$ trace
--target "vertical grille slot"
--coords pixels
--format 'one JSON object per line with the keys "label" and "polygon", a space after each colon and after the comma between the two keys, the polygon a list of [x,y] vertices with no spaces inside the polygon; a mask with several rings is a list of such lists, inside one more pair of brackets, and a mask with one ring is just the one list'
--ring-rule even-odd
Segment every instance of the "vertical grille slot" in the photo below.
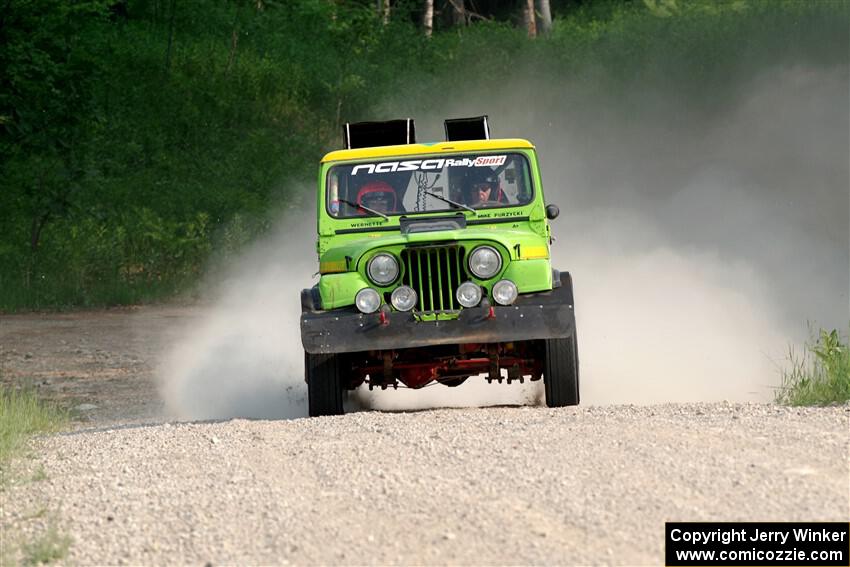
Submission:
{"label": "vertical grille slot", "polygon": [[458,246],[447,247],[432,247],[410,248],[403,250],[401,254],[404,271],[402,283],[411,287],[416,291],[419,299],[416,310],[422,312],[433,312],[455,310],[460,308],[455,299],[455,291],[463,280],[462,266],[464,253],[462,248]]}

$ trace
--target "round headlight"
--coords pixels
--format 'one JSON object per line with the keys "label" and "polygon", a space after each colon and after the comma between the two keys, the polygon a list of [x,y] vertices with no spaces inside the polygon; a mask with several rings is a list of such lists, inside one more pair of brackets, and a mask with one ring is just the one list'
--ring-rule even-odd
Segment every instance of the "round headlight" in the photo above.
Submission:
{"label": "round headlight", "polygon": [[397,261],[392,255],[385,253],[379,253],[372,258],[368,264],[367,271],[369,276],[372,281],[379,285],[387,285],[393,282],[397,278],[399,271],[399,266]]}
{"label": "round headlight", "polygon": [[381,302],[379,293],[375,290],[371,288],[362,288],[357,294],[355,298],[355,305],[360,311],[367,314],[374,313],[380,306]]}
{"label": "round headlight", "polygon": [[463,282],[458,288],[456,292],[456,297],[459,303],[464,307],[469,308],[474,307],[480,303],[482,296],[481,287],[472,282]]}
{"label": "round headlight", "polygon": [[400,286],[393,291],[391,295],[391,303],[398,311],[408,311],[414,307],[417,301],[417,294],[411,287],[405,286]]}
{"label": "round headlight", "polygon": [[477,277],[483,279],[488,279],[494,276],[499,272],[502,262],[501,255],[493,248],[489,246],[480,246],[470,254],[468,264],[470,271]]}
{"label": "round headlight", "polygon": [[515,301],[518,295],[518,291],[516,286],[511,280],[501,280],[493,286],[492,291],[493,299],[501,305],[510,305]]}

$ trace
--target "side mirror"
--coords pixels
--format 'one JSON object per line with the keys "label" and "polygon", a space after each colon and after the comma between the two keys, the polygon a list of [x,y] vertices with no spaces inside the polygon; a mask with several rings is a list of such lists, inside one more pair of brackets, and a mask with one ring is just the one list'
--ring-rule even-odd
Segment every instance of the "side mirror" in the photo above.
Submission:
{"label": "side mirror", "polygon": [[550,204],[545,207],[546,216],[549,220],[553,220],[559,216],[560,211],[558,206],[554,204]]}

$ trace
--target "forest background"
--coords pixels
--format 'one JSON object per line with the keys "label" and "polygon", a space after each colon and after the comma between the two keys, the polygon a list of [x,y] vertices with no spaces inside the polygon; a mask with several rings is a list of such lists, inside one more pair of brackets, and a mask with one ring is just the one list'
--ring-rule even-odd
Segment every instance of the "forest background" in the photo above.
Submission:
{"label": "forest background", "polygon": [[[742,0],[720,2],[693,0],[306,0],[3,0],[0,4],[0,311],[137,303],[193,294],[206,272],[270,230],[287,210],[302,208],[312,197],[318,161],[325,151],[339,148],[343,121],[396,118],[386,114],[400,95],[414,101],[423,115],[438,116],[452,85],[483,84],[491,88],[527,76],[596,77],[591,87],[610,97],[634,87],[658,88],[679,97],[708,117],[723,109],[723,85],[735,85],[752,69],[798,60],[801,64],[832,65],[847,52],[848,1]],[[491,117],[499,135],[524,137],[524,132],[498,132],[498,117]],[[313,247],[312,237],[304,235],[304,247]]]}

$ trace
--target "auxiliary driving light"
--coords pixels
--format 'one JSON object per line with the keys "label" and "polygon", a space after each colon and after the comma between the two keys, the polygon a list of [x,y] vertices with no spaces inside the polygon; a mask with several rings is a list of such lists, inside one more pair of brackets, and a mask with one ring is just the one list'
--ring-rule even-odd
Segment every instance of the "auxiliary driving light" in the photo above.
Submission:
{"label": "auxiliary driving light", "polygon": [[480,286],[472,282],[468,282],[461,283],[456,292],[456,297],[459,303],[464,307],[469,308],[474,307],[480,303],[482,296],[482,291]]}
{"label": "auxiliary driving light", "polygon": [[418,298],[416,292],[411,287],[405,286],[400,286],[393,291],[391,295],[391,303],[398,311],[409,311],[415,306]]}
{"label": "auxiliary driving light", "polygon": [[518,290],[516,285],[510,280],[504,279],[493,285],[492,292],[493,298],[499,305],[511,305],[516,299],[518,295]]}
{"label": "auxiliary driving light", "polygon": [[483,279],[488,279],[494,276],[499,272],[502,262],[501,256],[495,248],[488,246],[479,246],[470,254],[468,264],[470,271],[477,277]]}
{"label": "auxiliary driving light", "polygon": [[395,281],[399,273],[399,266],[397,261],[392,255],[385,253],[379,253],[370,260],[367,267],[367,271],[369,276],[372,281],[379,285],[387,285]]}
{"label": "auxiliary driving light", "polygon": [[356,294],[355,301],[355,305],[362,313],[371,314],[379,309],[381,302],[379,293],[375,290],[371,288],[363,288]]}

